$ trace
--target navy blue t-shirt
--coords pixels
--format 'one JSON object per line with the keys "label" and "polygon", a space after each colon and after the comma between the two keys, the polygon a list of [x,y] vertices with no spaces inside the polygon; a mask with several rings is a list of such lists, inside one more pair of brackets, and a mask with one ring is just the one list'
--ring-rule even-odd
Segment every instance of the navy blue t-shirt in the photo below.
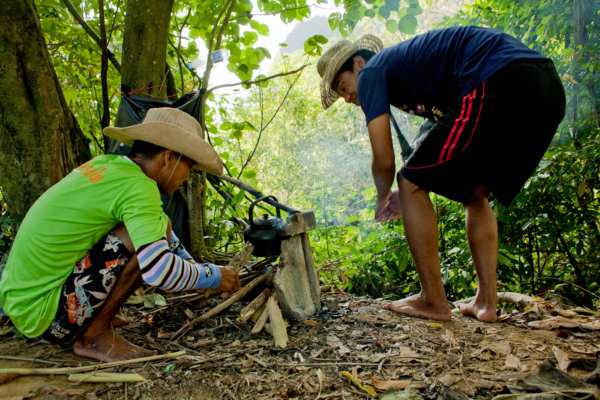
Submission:
{"label": "navy blue t-shirt", "polygon": [[383,50],[368,61],[358,77],[358,97],[363,111],[368,122],[381,115],[390,112],[390,105],[425,116],[434,107],[445,111],[450,103],[464,95],[512,61],[519,59],[543,59],[546,58],[509,35],[488,28],[470,27],[454,27],[427,32]]}

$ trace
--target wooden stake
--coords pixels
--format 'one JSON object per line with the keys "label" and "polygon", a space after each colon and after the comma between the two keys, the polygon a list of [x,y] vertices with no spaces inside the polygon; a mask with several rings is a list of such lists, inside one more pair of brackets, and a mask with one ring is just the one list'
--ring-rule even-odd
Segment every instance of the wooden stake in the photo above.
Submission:
{"label": "wooden stake", "polygon": [[252,316],[267,300],[271,293],[271,290],[268,288],[266,288],[253,300],[241,310],[238,320],[240,323],[244,323],[248,321]]}
{"label": "wooden stake", "polygon": [[172,335],[172,340],[176,340],[189,331],[196,324],[207,320],[223,311],[236,302],[244,297],[254,288],[272,275],[270,273],[266,273],[256,278],[245,286],[241,288],[230,297],[229,298],[200,316],[188,322]]}
{"label": "wooden stake", "polygon": [[288,337],[285,323],[275,295],[272,295],[267,302],[267,310],[271,327],[272,335],[274,339],[275,346],[278,347],[283,348],[287,347]]}
{"label": "wooden stake", "polygon": [[185,354],[185,351],[178,351],[180,352],[169,353],[161,355],[157,355],[119,361],[95,364],[87,366],[77,367],[38,368],[0,368],[0,374],[36,375],[67,375],[75,373],[92,371],[143,362],[153,361],[157,360],[177,358]]}
{"label": "wooden stake", "polygon": [[262,312],[251,331],[251,334],[257,334],[261,332],[265,325],[268,317],[268,312],[267,307],[264,307]]}

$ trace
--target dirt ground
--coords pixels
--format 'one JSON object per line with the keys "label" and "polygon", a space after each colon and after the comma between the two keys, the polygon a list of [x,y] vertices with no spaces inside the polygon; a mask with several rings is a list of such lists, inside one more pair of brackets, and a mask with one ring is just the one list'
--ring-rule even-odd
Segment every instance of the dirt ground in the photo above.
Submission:
{"label": "dirt ground", "polygon": [[[176,359],[113,368],[112,372],[138,372],[146,378],[145,382],[84,384],[69,381],[63,376],[28,376],[0,385],[0,398],[5,399],[353,399],[381,398],[385,400],[402,399],[467,399],[510,398],[571,399],[598,398],[600,338],[597,315],[585,310],[588,325],[577,323],[555,329],[533,329],[527,325],[533,320],[562,315],[581,322],[579,311],[560,311],[549,302],[541,301],[504,314],[501,322],[488,324],[455,315],[451,322],[439,323],[395,315],[381,308],[382,300],[354,297],[343,293],[323,292],[323,310],[311,320],[291,323],[288,328],[290,343],[286,349],[275,349],[269,333],[250,334],[251,325],[241,326],[235,322],[244,301],[195,328],[176,343],[169,338],[187,320],[186,313],[197,315],[218,303],[219,299],[189,301],[185,298],[167,298],[168,306],[144,308],[143,304],[126,306],[122,314],[131,322],[118,330],[132,342],[163,353],[185,350],[187,354]],[[87,365],[93,362],[73,356],[70,350],[18,337],[7,322],[0,326],[0,367],[60,367]],[[545,392],[536,395],[510,393]]]}

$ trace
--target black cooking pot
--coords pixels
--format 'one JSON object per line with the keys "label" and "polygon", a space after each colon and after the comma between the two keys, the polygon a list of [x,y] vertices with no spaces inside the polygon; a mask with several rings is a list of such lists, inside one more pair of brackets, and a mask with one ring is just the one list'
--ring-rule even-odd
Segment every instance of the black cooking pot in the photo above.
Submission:
{"label": "black cooking pot", "polygon": [[260,219],[254,219],[253,214],[254,208],[256,204],[267,199],[278,200],[273,196],[263,196],[252,202],[249,211],[249,224],[244,233],[244,239],[254,245],[253,255],[263,257],[276,256],[280,254],[281,250],[281,241],[284,236],[284,229],[286,224],[280,215],[280,208],[276,206],[276,217],[265,214]]}

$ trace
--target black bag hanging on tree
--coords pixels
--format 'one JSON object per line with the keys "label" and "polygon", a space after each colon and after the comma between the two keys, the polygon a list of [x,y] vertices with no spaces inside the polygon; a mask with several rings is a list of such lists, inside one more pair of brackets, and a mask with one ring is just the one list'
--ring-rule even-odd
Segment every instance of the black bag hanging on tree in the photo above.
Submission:
{"label": "black bag hanging on tree", "polygon": [[267,199],[271,199],[277,202],[277,199],[273,196],[262,196],[252,202],[249,209],[249,224],[244,233],[244,238],[254,246],[253,255],[263,257],[278,256],[281,252],[281,242],[286,236],[284,231],[286,224],[281,217],[280,207],[276,207],[276,217],[265,214],[260,219],[255,219],[253,215],[254,208],[256,204]]}

